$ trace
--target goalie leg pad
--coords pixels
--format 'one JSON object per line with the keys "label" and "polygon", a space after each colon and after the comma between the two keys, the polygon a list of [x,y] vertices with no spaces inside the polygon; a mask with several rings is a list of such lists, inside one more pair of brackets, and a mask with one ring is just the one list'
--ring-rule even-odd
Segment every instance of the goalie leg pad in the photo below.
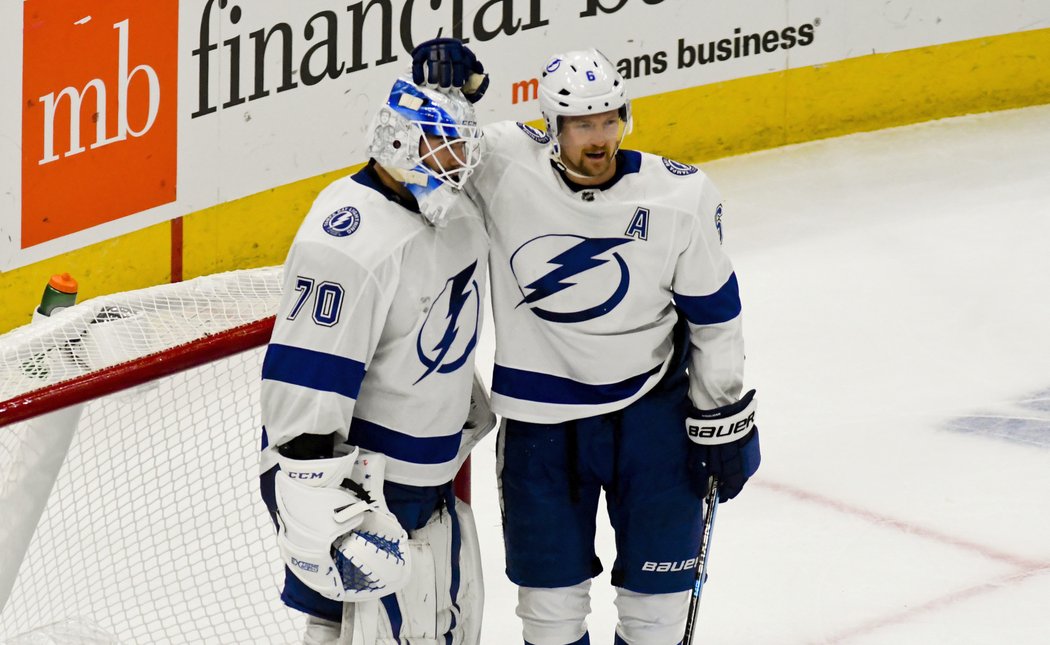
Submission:
{"label": "goalie leg pad", "polygon": [[478,645],[480,640],[484,599],[482,560],[475,520],[470,506],[457,498],[455,508],[460,522],[459,583],[459,594],[458,605],[460,609],[459,624],[462,628],[463,637],[461,641],[464,645]]}
{"label": "goalie leg pad", "polygon": [[307,626],[302,643],[304,645],[332,645],[338,642],[340,634],[340,623],[308,615],[306,624]]}
{"label": "goalie leg pad", "polygon": [[381,598],[384,616],[380,620],[378,645],[389,645],[410,642],[415,645],[478,645],[480,641],[481,621],[484,595],[480,552],[475,524],[469,506],[460,500],[453,500],[451,486],[445,487],[446,504],[433,513],[426,524],[410,533],[408,543],[413,563],[412,575],[407,585],[395,594]]}

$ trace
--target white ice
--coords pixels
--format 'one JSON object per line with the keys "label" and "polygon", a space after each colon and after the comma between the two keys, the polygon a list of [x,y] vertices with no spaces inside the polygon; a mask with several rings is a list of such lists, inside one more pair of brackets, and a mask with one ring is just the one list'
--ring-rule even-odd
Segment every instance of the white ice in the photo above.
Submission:
{"label": "white ice", "polygon": [[[759,390],[763,465],[741,496],[720,507],[700,613],[698,643],[723,645],[884,644],[891,645],[984,644],[1034,645],[1050,643],[1050,105],[934,122],[798,145],[704,164],[726,199],[725,241],[741,281],[747,348],[746,384]],[[520,622],[514,612],[516,590],[505,578],[494,468],[494,442],[490,438],[475,451],[473,475],[474,502],[485,555],[487,595],[483,637],[485,645],[521,643]],[[611,645],[616,620],[607,573],[596,579],[589,624],[592,644]],[[608,569],[612,561],[612,534],[606,527],[600,534],[599,554]],[[491,335],[481,347],[482,362],[491,362]]]}

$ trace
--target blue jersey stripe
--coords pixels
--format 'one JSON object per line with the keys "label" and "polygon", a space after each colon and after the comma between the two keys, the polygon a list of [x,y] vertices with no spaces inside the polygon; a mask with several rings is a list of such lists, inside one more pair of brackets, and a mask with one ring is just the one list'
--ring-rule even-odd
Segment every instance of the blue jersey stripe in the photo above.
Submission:
{"label": "blue jersey stripe", "polygon": [[317,390],[336,393],[356,400],[366,371],[364,364],[356,360],[327,353],[291,346],[271,343],[267,349],[262,368],[262,378]]}
{"label": "blue jersey stripe", "polygon": [[725,322],[737,317],[741,311],[741,306],[737,279],[734,272],[719,290],[712,294],[705,296],[690,296],[674,293],[674,299],[677,306],[685,315],[688,321],[697,325],[707,325]]}
{"label": "blue jersey stripe", "polygon": [[398,643],[401,643],[400,634],[403,622],[403,618],[396,594],[391,594],[381,597],[380,601],[386,611],[387,616],[389,620],[392,634]]}
{"label": "blue jersey stripe", "polygon": [[461,440],[461,432],[452,435],[435,437],[415,437],[360,418],[354,418],[351,423],[347,442],[365,449],[382,453],[387,456],[405,462],[424,465],[442,464],[455,460],[458,454]]}
{"label": "blue jersey stripe", "polygon": [[640,390],[650,377],[660,371],[662,363],[646,372],[615,383],[605,384],[586,384],[568,378],[502,366],[497,364],[493,372],[492,391],[508,397],[535,402],[559,404],[593,405],[617,402],[633,396]]}

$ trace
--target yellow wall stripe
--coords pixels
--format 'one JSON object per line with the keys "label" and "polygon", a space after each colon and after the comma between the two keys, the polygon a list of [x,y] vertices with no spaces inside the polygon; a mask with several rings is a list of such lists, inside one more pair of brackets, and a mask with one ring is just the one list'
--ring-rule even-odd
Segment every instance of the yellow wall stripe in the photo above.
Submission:
{"label": "yellow wall stripe", "polygon": [[186,279],[224,271],[273,265],[283,262],[295,233],[317,194],[331,182],[360,168],[363,164],[353,166],[275,188],[197,212],[185,218],[184,231],[184,275]]}
{"label": "yellow wall stripe", "polygon": [[170,223],[164,222],[123,236],[91,245],[78,250],[0,274],[0,291],[3,305],[0,309],[0,331],[5,331],[29,322],[34,308],[39,305],[44,288],[51,274],[69,272],[79,283],[78,301],[101,295],[159,284],[170,281]]}
{"label": "yellow wall stripe", "polygon": [[634,101],[636,131],[627,144],[685,161],[697,162],[800,142],[966,114],[1020,107],[1050,102],[1050,29],[1045,29],[863,57],[692,88]]}

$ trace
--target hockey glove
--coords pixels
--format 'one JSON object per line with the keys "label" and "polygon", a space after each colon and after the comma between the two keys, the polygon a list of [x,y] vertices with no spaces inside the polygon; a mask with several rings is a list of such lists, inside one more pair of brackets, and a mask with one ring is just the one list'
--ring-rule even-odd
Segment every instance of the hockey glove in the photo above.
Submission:
{"label": "hockey glove", "polygon": [[475,54],[458,39],[450,38],[438,38],[423,42],[414,48],[412,55],[413,82],[417,85],[426,85],[438,87],[442,89],[461,88],[464,95],[471,103],[475,103],[482,98],[489,85],[489,79],[481,62],[477,60]]}
{"label": "hockey glove", "polygon": [[737,402],[714,410],[700,410],[692,408],[686,422],[686,429],[691,442],[689,447],[688,466],[692,486],[695,493],[702,498],[707,494],[709,476],[715,476],[719,482],[719,501],[724,502],[738,495],[749,478],[757,471],[761,461],[758,430],[754,422],[756,407],[755,390],[751,390]]}
{"label": "hockey glove", "polygon": [[355,602],[373,599],[398,591],[407,583],[411,570],[407,534],[387,508],[381,494],[384,465],[383,456],[353,449],[351,453],[326,459],[297,460],[279,456],[280,469],[275,478],[275,489],[279,523],[278,544],[284,563],[305,585],[329,599],[344,602]]}

